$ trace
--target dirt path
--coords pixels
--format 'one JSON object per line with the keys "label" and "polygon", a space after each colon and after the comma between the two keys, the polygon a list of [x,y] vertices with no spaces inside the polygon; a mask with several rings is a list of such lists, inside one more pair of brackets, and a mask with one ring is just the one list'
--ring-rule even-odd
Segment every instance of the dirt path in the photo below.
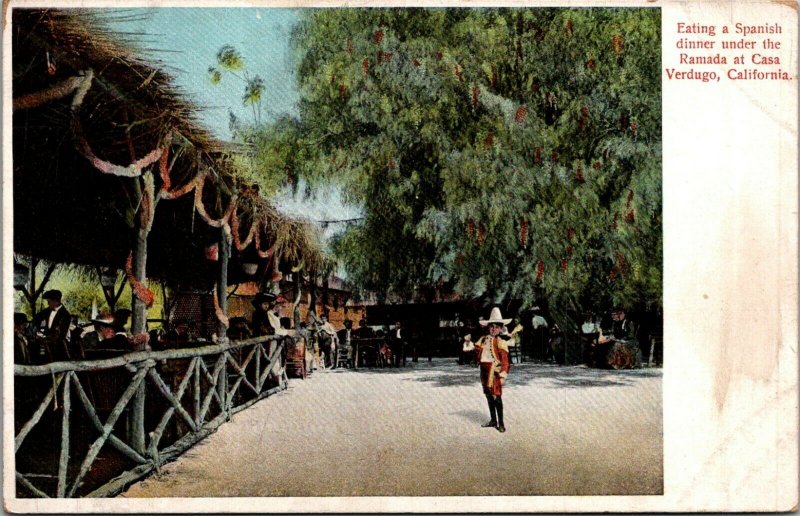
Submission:
{"label": "dirt path", "polygon": [[453,359],[439,359],[398,369],[320,371],[307,380],[291,379],[289,389],[240,413],[218,431],[152,477],[132,486],[123,496],[138,497],[427,495],[431,496],[486,495],[660,494],[662,490],[662,397],[661,370],[604,371],[530,363],[514,365],[504,395],[507,433],[479,427],[489,417],[475,368],[457,365]]}

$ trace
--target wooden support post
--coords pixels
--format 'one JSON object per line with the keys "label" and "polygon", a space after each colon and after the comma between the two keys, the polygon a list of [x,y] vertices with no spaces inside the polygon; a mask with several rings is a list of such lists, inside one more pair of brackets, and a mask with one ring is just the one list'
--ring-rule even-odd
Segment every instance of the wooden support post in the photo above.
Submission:
{"label": "wooden support post", "polygon": [[[227,315],[228,266],[229,258],[231,251],[231,234],[227,228],[223,227],[219,244],[219,256],[220,272],[217,287],[217,296],[220,310]],[[226,337],[227,327],[220,321],[218,325],[218,337],[223,340]]]}
{"label": "wooden support post", "polygon": [[61,448],[59,462],[57,489],[57,497],[63,498],[65,494],[69,459],[70,443],[69,432],[71,404],[70,386],[71,374],[67,374],[64,380],[62,404]]}
{"label": "wooden support post", "polygon": [[260,363],[261,353],[260,345],[254,346],[255,356],[255,376],[254,381],[259,394],[261,390],[261,384],[259,380],[260,379],[261,365]]}
{"label": "wooden support post", "polygon": [[[138,228],[133,253],[133,270],[135,278],[142,282],[146,282],[147,243],[148,232],[146,228]],[[143,300],[139,299],[134,292],[132,295],[132,323],[131,330],[134,335],[140,334],[146,332],[146,316],[147,308]]]}
{"label": "wooden support post", "polygon": [[[129,441],[133,449],[141,455],[146,454],[145,435],[144,421],[145,415],[145,408],[146,386],[142,381],[137,388],[131,402],[131,406],[128,429],[129,433]],[[146,365],[140,367],[147,369]]]}
{"label": "wooden support post", "polygon": [[229,353],[224,350],[223,355],[224,359],[220,365],[221,371],[216,386],[219,400],[222,400],[221,413],[225,414],[227,419],[230,417],[229,410],[230,403],[228,399],[228,378],[227,365],[229,357]]}
{"label": "wooden support post", "polygon": [[[144,455],[146,452],[144,423],[146,386],[142,381],[133,397],[128,423],[128,441],[138,453]],[[146,281],[147,243],[149,232],[147,227],[142,227],[142,221],[140,216],[133,253],[133,273],[137,280],[143,283]],[[146,332],[146,325],[147,307],[144,301],[138,298],[134,291],[132,297],[132,318],[131,331],[135,336]]]}
{"label": "wooden support post", "polygon": [[195,372],[193,389],[194,405],[194,414],[196,425],[198,428],[202,426],[202,422],[200,419],[201,395],[201,381],[200,372],[202,357],[197,357],[194,362]]}

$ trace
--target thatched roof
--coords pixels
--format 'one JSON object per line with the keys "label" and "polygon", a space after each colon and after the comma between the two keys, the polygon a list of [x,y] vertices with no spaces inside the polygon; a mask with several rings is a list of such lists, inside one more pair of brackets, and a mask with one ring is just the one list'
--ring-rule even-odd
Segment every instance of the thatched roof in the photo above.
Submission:
{"label": "thatched roof", "polygon": [[[236,211],[243,234],[255,219],[264,221],[259,230],[262,250],[283,236],[284,257],[296,261],[319,262],[321,250],[309,225],[280,216],[259,193],[239,183],[230,155],[243,150],[217,140],[197,122],[198,108],[187,101],[161,63],[143,60],[133,40],[109,30],[106,23],[120,11],[12,9],[13,122],[14,218],[14,251],[60,262],[123,267],[135,241],[137,217],[142,213],[143,179],[103,173],[98,163],[121,165],[118,170],[135,161],[162,154],[160,149],[166,150],[172,192],[192,182],[200,170],[208,175],[201,194],[207,216],[216,220],[224,215],[234,195],[241,197]],[[218,263],[206,259],[206,248],[219,241],[221,229],[205,223],[195,205],[193,192],[179,198],[157,202],[148,248],[148,276],[169,279],[177,283],[208,286],[218,274]],[[260,261],[266,270],[266,260],[250,245],[232,256],[232,281],[236,281],[239,261]],[[79,87],[89,74],[92,80],[76,111],[72,109]],[[158,160],[152,166],[156,193],[163,187]]]}

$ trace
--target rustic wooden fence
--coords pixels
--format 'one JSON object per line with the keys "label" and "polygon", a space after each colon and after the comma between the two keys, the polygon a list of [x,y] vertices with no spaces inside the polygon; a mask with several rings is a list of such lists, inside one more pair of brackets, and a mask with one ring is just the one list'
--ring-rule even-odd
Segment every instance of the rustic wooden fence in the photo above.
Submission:
{"label": "rustic wooden fence", "polygon": [[104,497],[116,495],[131,483],[155,471],[213,432],[234,414],[287,387],[283,351],[293,338],[275,336],[254,338],[225,344],[152,352],[135,352],[107,359],[52,363],[33,366],[15,365],[15,469],[18,497]]}

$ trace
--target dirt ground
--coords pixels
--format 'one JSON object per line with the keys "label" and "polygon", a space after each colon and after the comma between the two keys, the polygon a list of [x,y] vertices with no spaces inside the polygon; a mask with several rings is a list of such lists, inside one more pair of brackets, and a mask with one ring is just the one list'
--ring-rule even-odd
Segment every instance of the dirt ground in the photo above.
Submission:
{"label": "dirt ground", "polygon": [[661,370],[601,371],[578,366],[561,367],[536,363],[514,364],[504,391],[506,433],[479,426],[489,418],[476,367],[457,364],[455,359],[436,359],[431,363],[424,361],[403,368],[318,371],[306,380],[290,379],[290,388],[234,416],[231,421],[161,471],[160,476],[152,476],[130,487],[121,497],[320,496],[613,495],[661,494],[663,490],[662,387]]}

